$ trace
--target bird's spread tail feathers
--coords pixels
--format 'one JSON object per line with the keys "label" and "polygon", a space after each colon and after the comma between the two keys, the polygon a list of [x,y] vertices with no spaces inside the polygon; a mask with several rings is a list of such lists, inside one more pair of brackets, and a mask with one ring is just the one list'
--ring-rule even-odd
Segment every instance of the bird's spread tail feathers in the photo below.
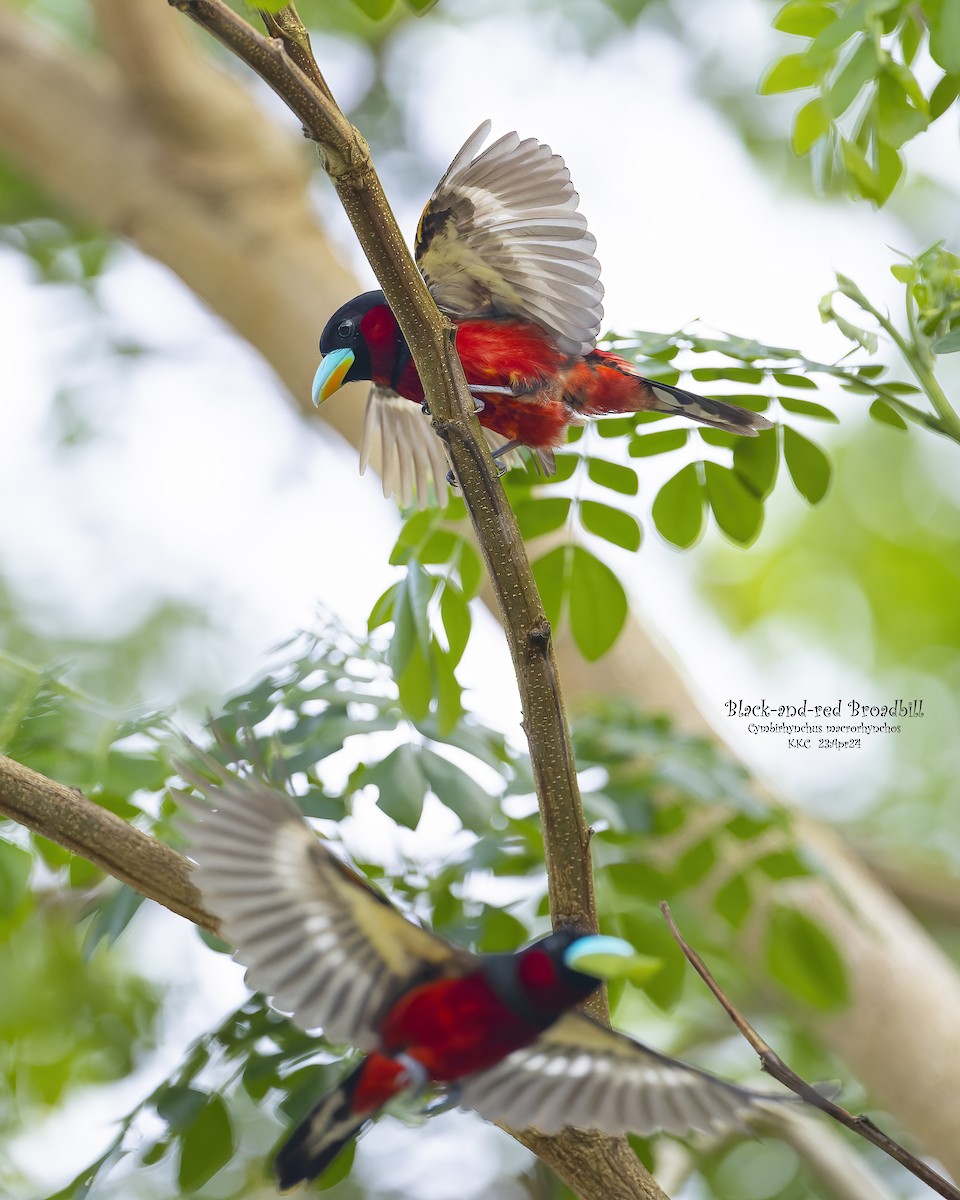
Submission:
{"label": "bird's spread tail feathers", "polygon": [[760,414],[718,400],[706,398],[665,383],[647,381],[655,399],[651,410],[668,414],[678,414],[697,422],[740,435],[755,436],[761,431],[772,427],[772,423]]}
{"label": "bird's spread tail feathers", "polygon": [[277,1154],[274,1168],[280,1189],[285,1192],[300,1183],[317,1178],[333,1161],[339,1152],[360,1130],[370,1114],[353,1112],[353,1097],[367,1061],[363,1060],[337,1087],[322,1098],[299,1124]]}

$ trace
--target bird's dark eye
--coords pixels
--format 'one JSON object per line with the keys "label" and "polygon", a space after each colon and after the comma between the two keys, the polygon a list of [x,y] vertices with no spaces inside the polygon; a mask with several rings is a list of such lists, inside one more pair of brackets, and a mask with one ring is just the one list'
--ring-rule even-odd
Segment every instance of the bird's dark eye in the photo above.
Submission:
{"label": "bird's dark eye", "polygon": [[349,320],[344,320],[338,325],[337,330],[339,336],[345,339],[353,335],[353,322]]}

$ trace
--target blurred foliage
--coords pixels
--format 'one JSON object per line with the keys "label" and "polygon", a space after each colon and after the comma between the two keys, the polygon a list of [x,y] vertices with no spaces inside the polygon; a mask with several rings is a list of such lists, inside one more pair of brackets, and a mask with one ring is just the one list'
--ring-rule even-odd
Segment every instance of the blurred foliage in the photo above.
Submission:
{"label": "blurred foliage", "polygon": [[[0,1052],[0,1068],[5,1086],[0,1092],[0,1128],[7,1137],[18,1127],[34,1125],[81,1087],[126,1080],[154,1048],[163,998],[111,946],[139,907],[142,899],[79,856],[0,818]],[[36,670],[6,655],[0,661],[0,751],[71,786],[85,788],[91,797],[126,819],[141,818],[141,805],[162,786],[171,769],[155,740],[160,728],[156,716],[119,717],[108,705],[64,682],[55,670]],[[5,1166],[0,1178],[11,1194],[23,1194],[23,1180]]]}
{"label": "blurred foliage", "polygon": [[[456,942],[483,951],[512,950],[545,930],[547,899],[542,840],[526,754],[467,715],[443,733],[434,715],[407,711],[388,667],[389,649],[351,636],[330,619],[322,629],[278,648],[279,663],[214,714],[215,756],[226,762],[249,761],[280,786],[288,782],[306,814],[319,819],[325,836],[344,845],[354,862],[401,906]],[[621,983],[610,990],[619,1023],[634,1028],[670,1012],[669,1050],[695,1048],[706,1061],[732,1039],[705,994],[685,995],[686,965],[654,905],[667,896],[688,936],[709,953],[712,967],[745,1001],[764,1004],[763,990],[748,993],[731,932],[764,942],[768,977],[801,1005],[832,1009],[847,1002],[845,975],[839,954],[822,928],[791,904],[774,898],[778,881],[808,877],[814,870],[796,844],[788,815],[761,801],[744,770],[706,740],[678,734],[666,719],[645,717],[626,701],[607,700],[587,710],[575,727],[575,750],[585,772],[584,805],[594,829],[602,929],[623,936],[665,963],[640,994]],[[130,1112],[103,1156],[57,1196],[63,1200],[95,1181],[133,1152],[144,1166],[164,1162],[180,1194],[192,1195],[234,1162],[248,1103],[267,1106],[285,1126],[300,1116],[352,1058],[344,1049],[305,1035],[254,998],[193,1046],[179,1069]],[[428,797],[435,808],[426,822],[436,826],[438,804],[458,831],[444,850],[417,855],[417,838]],[[376,851],[371,848],[365,807],[373,800],[387,824]],[[831,1068],[820,1047],[809,1045],[800,1060],[817,1077]],[[350,1170],[349,1155],[331,1167],[326,1186]],[[742,1050],[725,1059],[750,1070],[753,1057]],[[415,1125],[424,1119],[415,1104],[405,1115]]]}
{"label": "blurred foliage", "polygon": [[[884,204],[904,172],[902,147],[955,106],[960,86],[960,6],[952,0],[789,0],[774,18],[776,29],[805,39],[804,47],[779,59],[766,74],[759,88],[764,95],[813,88],[817,95],[802,106],[794,118],[792,144],[797,155],[810,155],[815,182],[822,191],[841,186],[853,195]],[[930,85],[922,87],[927,55],[939,69]]]}
{"label": "blurred foliage", "polygon": [[836,482],[825,505],[782,527],[746,561],[728,564],[719,549],[703,561],[703,582],[712,603],[745,644],[765,659],[776,644],[782,669],[789,673],[794,657],[813,645],[838,664],[841,677],[860,681],[872,704],[902,695],[925,697],[925,718],[913,721],[885,756],[881,769],[821,781],[814,802],[837,821],[854,820],[860,833],[897,860],[940,861],[947,871],[960,866],[960,841],[953,834],[952,810],[956,800],[957,742],[952,733],[960,724],[960,606],[960,499],[950,462],[954,447],[945,444],[935,458],[929,445],[872,427],[836,450]]}

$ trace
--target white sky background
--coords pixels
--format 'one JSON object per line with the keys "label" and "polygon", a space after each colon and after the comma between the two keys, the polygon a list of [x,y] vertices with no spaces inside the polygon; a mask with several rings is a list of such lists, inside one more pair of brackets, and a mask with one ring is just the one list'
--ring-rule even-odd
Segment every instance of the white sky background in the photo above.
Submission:
{"label": "white sky background", "polygon": [[[98,379],[95,404],[109,415],[109,434],[68,455],[50,444],[51,395],[89,332],[75,298],[51,287],[37,288],[19,256],[0,250],[4,379],[0,409],[0,563],[42,629],[57,635],[124,629],[161,593],[210,606],[217,628],[195,636],[174,677],[158,669],[155,694],[137,698],[147,704],[166,704],[201,688],[212,698],[249,680],[271,645],[313,621],[318,600],[361,630],[372,603],[394,577],[386,561],[399,520],[374,479],[357,477],[355,452],[324,436],[306,436],[262,361],[198,304],[166,270],[126,252],[102,285],[115,324],[161,351],[123,369],[80,364],[77,377]],[[830,359],[847,351],[847,343],[820,323],[816,303],[842,269],[872,297],[895,299],[888,247],[921,248],[892,216],[857,204],[804,201],[762,174],[719,115],[696,97],[692,61],[674,40],[645,26],[616,38],[597,57],[563,56],[526,21],[510,16],[510,53],[504,53],[502,15],[463,31],[431,19],[406,32],[409,77],[392,82],[411,93],[412,139],[440,173],[466,136],[487,115],[496,134],[512,129],[537,136],[565,156],[600,247],[609,327],[669,330],[699,316],[710,325]],[[640,555],[618,559],[637,608],[660,629],[675,653],[696,666],[697,684],[715,721],[732,682],[746,695],[829,680],[826,693],[856,690],[815,650],[789,681],[773,665],[761,677],[691,593],[691,560],[661,545],[648,520]],[[482,616],[461,675],[481,716],[516,729],[521,714],[497,624]],[[737,0],[702,28],[748,77],[757,78],[782,42],[768,27],[772,9],[752,0]],[[339,51],[326,57],[318,50],[334,91],[348,104],[363,58]],[[915,155],[924,167],[943,172],[957,157],[940,152],[953,128],[919,139]],[[365,286],[369,276],[325,182],[317,192]],[[790,779],[771,740],[739,747],[789,791]],[[804,503],[782,479],[767,524],[790,520]],[[75,1160],[49,1164],[51,1185],[90,1159],[90,1141],[79,1140]],[[237,981],[229,997],[197,1005],[195,1030],[236,1000]],[[402,226],[412,232],[425,195],[397,206]],[[816,424],[810,434],[829,444],[831,429]],[[661,464],[638,460],[659,481]],[[778,102],[783,117],[802,101]],[[649,506],[656,484],[641,482]],[[328,314],[317,313],[317,336]]]}

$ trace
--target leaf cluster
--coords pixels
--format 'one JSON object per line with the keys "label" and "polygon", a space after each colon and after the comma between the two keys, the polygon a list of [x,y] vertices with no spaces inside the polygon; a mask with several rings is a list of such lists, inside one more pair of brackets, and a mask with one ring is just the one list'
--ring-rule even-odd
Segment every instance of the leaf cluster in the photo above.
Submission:
{"label": "leaf cluster", "polygon": [[[852,194],[883,205],[903,174],[903,146],[953,107],[960,91],[960,9],[950,0],[790,0],[777,12],[775,28],[804,39],[803,48],[784,55],[771,66],[760,85],[761,95],[811,89],[817,94],[799,109],[793,122],[792,145],[798,155],[810,155],[815,183],[822,191],[842,187]],[[920,84],[925,73],[914,70],[927,53],[938,69],[932,87]]]}

